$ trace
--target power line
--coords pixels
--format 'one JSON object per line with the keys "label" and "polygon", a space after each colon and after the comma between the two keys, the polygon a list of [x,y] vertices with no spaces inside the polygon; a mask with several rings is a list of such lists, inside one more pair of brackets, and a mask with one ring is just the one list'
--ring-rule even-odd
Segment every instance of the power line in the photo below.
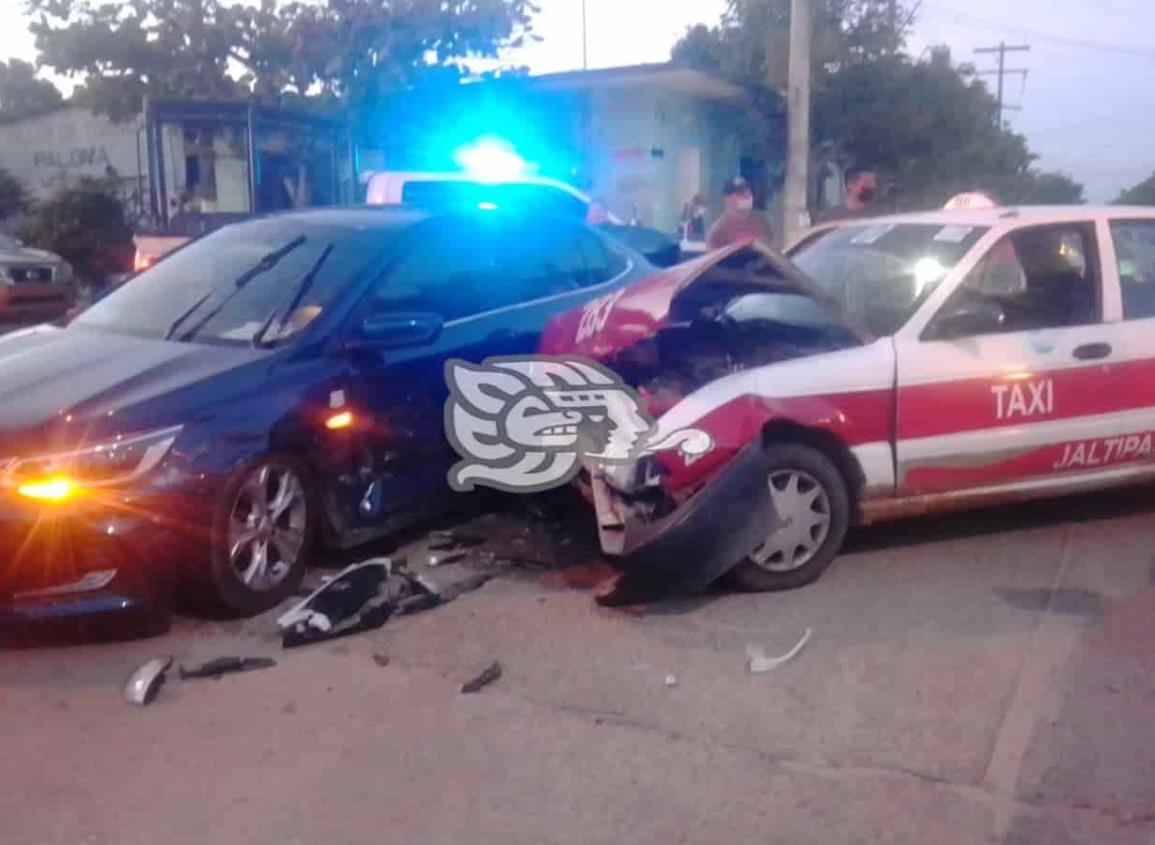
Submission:
{"label": "power line", "polygon": [[924,3],[922,11],[947,17],[960,23],[982,29],[1003,32],[1009,31],[1041,41],[1062,46],[1110,53],[1116,55],[1122,54],[1155,61],[1155,51],[1131,45],[1064,36],[1020,26],[1016,24],[971,15],[941,5]]}
{"label": "power line", "polygon": [[977,48],[973,51],[977,54],[989,54],[994,53],[998,55],[998,68],[994,71],[977,72],[982,75],[997,74],[997,104],[996,125],[1000,130],[1003,126],[1004,96],[1004,77],[1011,74],[1021,74],[1024,80],[1029,71],[1025,69],[1008,69],[1004,66],[1007,52],[1026,52],[1031,49],[1029,44],[1015,45],[1008,45],[1004,42],[1000,42],[998,46],[992,47]]}

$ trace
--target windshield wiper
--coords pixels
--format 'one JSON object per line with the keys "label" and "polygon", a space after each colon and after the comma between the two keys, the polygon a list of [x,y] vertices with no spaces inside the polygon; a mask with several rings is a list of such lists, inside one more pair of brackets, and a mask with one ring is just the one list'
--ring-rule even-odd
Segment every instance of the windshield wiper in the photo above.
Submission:
{"label": "windshield wiper", "polygon": [[333,250],[333,244],[328,244],[309,271],[302,277],[285,308],[275,309],[263,323],[253,337],[252,343],[253,347],[260,347],[266,333],[281,315],[287,318],[293,314],[311,288],[317,276]]}
{"label": "windshield wiper", "polygon": [[[226,305],[248,284],[256,277],[271,270],[286,256],[304,244],[306,240],[305,235],[300,235],[279,248],[267,254],[253,267],[246,271],[234,281],[234,289],[217,304],[212,310],[181,336],[180,341],[185,342],[190,340],[206,325],[223,310]],[[197,303],[197,309],[203,303]]]}
{"label": "windshield wiper", "polygon": [[193,305],[180,314],[176,319],[171,322],[163,337],[164,340],[170,340],[175,333],[180,327],[188,319],[213,295],[211,291],[196,300]]}

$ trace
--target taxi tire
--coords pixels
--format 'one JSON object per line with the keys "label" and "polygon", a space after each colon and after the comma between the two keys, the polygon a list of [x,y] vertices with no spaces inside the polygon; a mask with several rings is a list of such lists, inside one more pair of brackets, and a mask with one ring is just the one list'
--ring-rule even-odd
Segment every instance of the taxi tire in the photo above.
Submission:
{"label": "taxi tire", "polygon": [[784,572],[773,572],[760,566],[749,558],[743,560],[727,574],[726,581],[731,587],[748,592],[763,592],[795,589],[809,584],[818,579],[835,558],[840,550],[850,522],[851,504],[846,480],[833,461],[821,450],[800,443],[784,442],[771,442],[765,449],[765,464],[768,474],[793,469],[805,472],[821,485],[828,500],[831,519],[826,537],[814,556],[799,568]]}
{"label": "taxi tire", "polygon": [[[288,454],[268,453],[244,462],[231,475],[218,500],[213,519],[211,560],[199,582],[194,598],[195,607],[205,614],[220,618],[241,618],[254,616],[275,607],[295,593],[312,561],[318,541],[320,507],[313,476],[303,462]],[[228,523],[237,493],[252,473],[265,463],[291,467],[302,484],[307,504],[307,518],[302,548],[295,565],[276,588],[265,592],[254,591],[244,584],[230,561],[228,546]]]}

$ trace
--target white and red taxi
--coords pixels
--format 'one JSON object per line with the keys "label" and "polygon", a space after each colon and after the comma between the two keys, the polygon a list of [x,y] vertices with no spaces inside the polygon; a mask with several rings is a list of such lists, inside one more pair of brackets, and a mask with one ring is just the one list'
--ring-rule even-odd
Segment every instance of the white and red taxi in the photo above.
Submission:
{"label": "white and red taxi", "polygon": [[809,232],[785,258],[756,243],[740,243],[661,273],[553,320],[543,339],[542,353],[592,358],[609,366],[637,390],[657,420],[659,437],[691,426],[711,434],[714,449],[702,456],[662,451],[624,467],[591,468],[584,480],[595,504],[603,550],[623,557],[628,572],[652,572],[684,586],[706,583],[727,571],[746,589],[782,589],[814,581],[835,556],[849,524],[1131,483],[1155,476],[1155,207],[968,207],[844,222]]}

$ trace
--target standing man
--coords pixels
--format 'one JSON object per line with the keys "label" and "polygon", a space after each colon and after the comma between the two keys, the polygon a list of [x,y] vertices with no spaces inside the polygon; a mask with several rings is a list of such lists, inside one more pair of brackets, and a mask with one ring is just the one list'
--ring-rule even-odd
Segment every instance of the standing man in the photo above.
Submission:
{"label": "standing man", "polygon": [[754,198],[750,184],[745,178],[738,176],[726,183],[723,192],[723,213],[709,230],[706,238],[707,248],[712,250],[724,247],[744,239],[753,238],[769,246],[772,242],[773,236],[772,227],[764,214],[754,208]]}
{"label": "standing man", "polygon": [[846,196],[842,204],[820,211],[814,215],[813,223],[818,224],[839,220],[872,216],[874,212],[873,202],[877,196],[879,188],[877,172],[867,166],[856,166],[848,170],[846,176]]}

